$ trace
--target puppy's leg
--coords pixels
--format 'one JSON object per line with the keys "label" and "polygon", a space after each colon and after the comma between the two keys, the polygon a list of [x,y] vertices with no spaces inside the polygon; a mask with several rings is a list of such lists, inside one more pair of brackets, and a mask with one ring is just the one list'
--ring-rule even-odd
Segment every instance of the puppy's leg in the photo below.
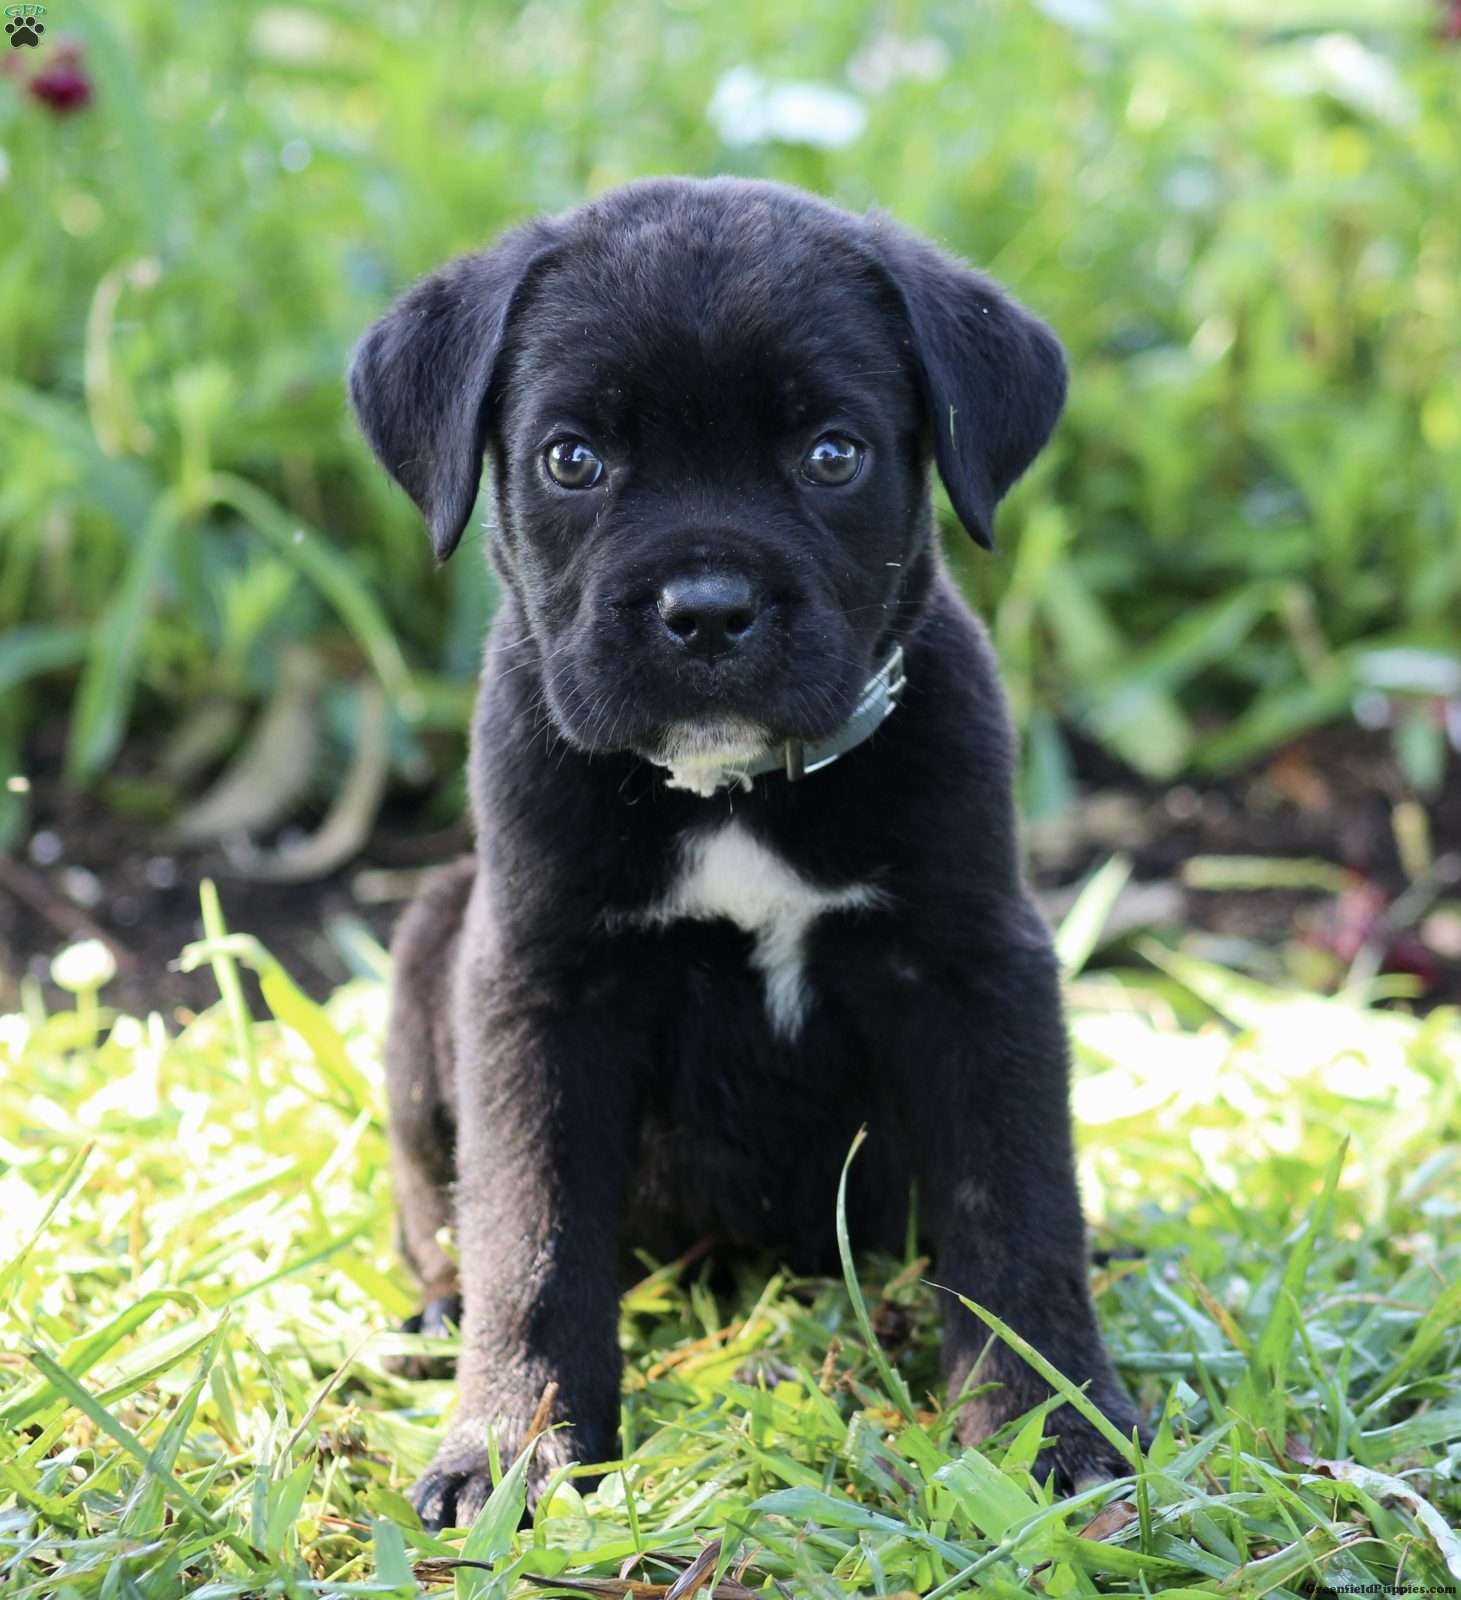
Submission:
{"label": "puppy's leg", "polygon": [[[932,986],[921,998],[915,1032],[922,1085],[910,1120],[919,1165],[919,1189],[933,1235],[936,1281],[992,1310],[1078,1386],[1127,1438],[1138,1416],[1116,1377],[1098,1328],[1088,1288],[1086,1239],[1075,1179],[1069,1120],[1067,1051],[1055,958],[1041,934],[1023,949],[982,950],[958,991]],[[951,1295],[946,1310],[944,1360],[951,1400],[972,1383],[1001,1385],[967,1403],[958,1430],[964,1443],[975,1443],[1050,1394],[1047,1384],[998,1338],[979,1362],[991,1332]],[[1066,1488],[1127,1471],[1120,1454],[1067,1404],[1051,1413],[1044,1430],[1059,1439],[1039,1465],[1043,1473],[1053,1465]]]}
{"label": "puppy's leg", "polygon": [[[450,1101],[453,1062],[447,1003],[462,917],[476,868],[470,857],[431,878],[407,912],[393,942],[393,977],[386,1061],[388,1128],[400,1250],[423,1287],[424,1309],[405,1323],[403,1331],[442,1334],[462,1320],[456,1266],[441,1245],[441,1234],[452,1218],[450,1188],[454,1172],[454,1118]],[[384,1365],[404,1377],[449,1376],[451,1364],[422,1357],[389,1358]]]}
{"label": "puppy's leg", "polygon": [[619,1221],[638,1123],[638,1080],[646,1054],[642,1024],[633,1022],[630,1002],[612,979],[577,969],[570,979],[538,983],[508,973],[493,952],[491,930],[477,926],[473,901],[456,995],[459,1111],[457,1221],[464,1299],[457,1413],[433,1463],[412,1494],[427,1527],[468,1524],[491,1492],[487,1431],[494,1428],[502,1461],[509,1464],[521,1448],[535,1419],[553,1429],[538,1440],[530,1480],[530,1504],[551,1472],[568,1460],[601,1461],[614,1453],[619,1397],[617,1246]]}

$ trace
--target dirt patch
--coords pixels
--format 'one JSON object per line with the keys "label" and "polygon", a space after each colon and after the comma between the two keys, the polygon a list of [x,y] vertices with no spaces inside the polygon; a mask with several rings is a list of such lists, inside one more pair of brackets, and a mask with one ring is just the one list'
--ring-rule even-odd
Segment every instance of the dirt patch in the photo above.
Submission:
{"label": "dirt patch", "polygon": [[[175,963],[185,945],[203,936],[198,889],[205,878],[215,881],[229,928],[256,936],[308,992],[320,998],[349,977],[371,970],[374,946],[387,944],[396,917],[424,871],[471,848],[466,826],[424,832],[418,819],[423,806],[409,795],[394,798],[362,855],[344,870],[319,880],[299,883],[260,881],[248,876],[224,848],[181,849],[159,828],[118,814],[93,794],[68,789],[60,779],[59,753],[42,747],[31,756],[31,818],[17,849],[0,859],[0,1010],[15,1006],[22,977],[34,977],[49,989],[49,962],[57,950],[81,937],[101,937],[112,947],[120,971],[105,993],[109,1005],[133,1013],[196,1011],[218,998],[211,972],[181,973]],[[151,771],[155,752],[133,749],[117,764],[119,773]]]}

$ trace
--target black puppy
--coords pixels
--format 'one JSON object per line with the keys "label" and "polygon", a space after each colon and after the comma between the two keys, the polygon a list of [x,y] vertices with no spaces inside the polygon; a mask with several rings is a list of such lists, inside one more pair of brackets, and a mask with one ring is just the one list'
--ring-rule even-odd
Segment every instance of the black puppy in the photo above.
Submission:
{"label": "black puppy", "polygon": [[[831,1249],[837,1172],[860,1123],[872,1130],[850,1193],[851,1232],[860,1245],[899,1247],[913,1181],[939,1278],[1004,1316],[1130,1434],[1135,1414],[1114,1376],[1093,1315],[1069,1132],[1066,1046],[1055,957],[1021,879],[1012,806],[1013,743],[987,637],[948,582],[934,542],[928,471],[931,452],[963,525],[987,546],[996,504],[1046,441],[1064,400],[1065,362],[1054,336],[994,285],[882,217],[858,218],[790,188],[724,179],[636,182],[565,216],[532,222],[417,284],[363,339],[349,376],[352,400],[370,445],[424,513],[440,560],[451,555],[475,506],[484,454],[491,456],[495,560],[506,593],[489,640],[469,765],[478,852],[424,891],[399,930],[388,1064],[392,1145],[405,1253],[426,1289],[430,1327],[459,1290],[439,1232],[454,1225],[462,1307],[458,1413],[414,1498],[427,1524],[467,1523],[489,1493],[486,1429],[496,1423],[509,1458],[547,1391],[559,1428],[538,1449],[537,1470],[613,1457],[619,1396],[617,1276],[621,1240],[672,1252],[709,1233],[773,1247],[793,1266],[822,1267]],[[1001,1384],[965,1406],[960,1436],[975,1441],[1049,1391],[1001,1344],[972,1378]],[[1063,1482],[1122,1469],[1110,1445],[1066,1406],[1048,1424]],[[952,1393],[967,1385],[988,1330],[950,1296],[944,1360]]]}

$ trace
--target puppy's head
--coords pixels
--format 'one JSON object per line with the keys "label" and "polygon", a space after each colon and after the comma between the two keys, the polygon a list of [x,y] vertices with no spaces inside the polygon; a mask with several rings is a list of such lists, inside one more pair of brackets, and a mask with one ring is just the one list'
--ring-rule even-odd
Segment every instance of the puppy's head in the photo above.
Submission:
{"label": "puppy's head", "polygon": [[418,283],[363,339],[350,370],[350,396],[370,445],[425,515],[439,560],[453,551],[474,507],[484,455],[492,456],[498,565],[521,605],[541,660],[548,705],[561,734],[585,750],[631,749],[660,760],[735,763],[787,738],[822,739],[848,717],[879,655],[911,627],[930,574],[927,469],[931,451],[961,522],[987,546],[996,504],[1049,437],[1064,397],[1065,362],[1052,334],[987,280],[883,218],[858,219],[803,193],[768,183],[655,179],[625,187],[563,217],[534,222]]}

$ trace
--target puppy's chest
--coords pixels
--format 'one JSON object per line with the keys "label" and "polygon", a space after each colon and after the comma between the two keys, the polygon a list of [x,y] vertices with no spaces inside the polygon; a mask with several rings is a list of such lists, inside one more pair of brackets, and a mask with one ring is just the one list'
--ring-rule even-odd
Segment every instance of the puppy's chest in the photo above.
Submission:
{"label": "puppy's chest", "polygon": [[751,961],[761,978],[767,1015],[773,1031],[785,1040],[795,1040],[801,1032],[811,1000],[806,971],[806,939],[816,920],[831,913],[876,908],[886,897],[875,885],[860,882],[832,888],[813,883],[741,824],[732,822],[686,835],[680,843],[673,877],[664,893],[648,907],[614,920],[637,927],[668,927],[680,921],[728,921],[752,937]]}

